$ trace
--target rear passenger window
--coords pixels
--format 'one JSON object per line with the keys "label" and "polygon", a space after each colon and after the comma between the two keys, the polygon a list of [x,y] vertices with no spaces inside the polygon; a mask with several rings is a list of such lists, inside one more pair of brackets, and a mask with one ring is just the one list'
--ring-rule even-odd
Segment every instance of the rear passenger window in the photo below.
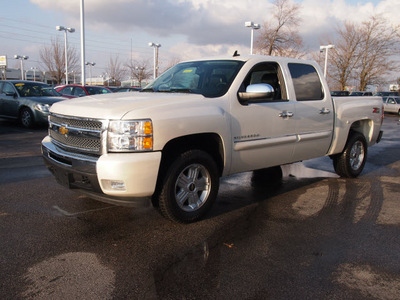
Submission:
{"label": "rear passenger window", "polygon": [[288,65],[291,75],[296,95],[296,99],[299,101],[306,101],[321,100],[324,98],[324,94],[321,82],[318,74],[314,67],[310,65],[305,64],[293,63],[289,63]]}

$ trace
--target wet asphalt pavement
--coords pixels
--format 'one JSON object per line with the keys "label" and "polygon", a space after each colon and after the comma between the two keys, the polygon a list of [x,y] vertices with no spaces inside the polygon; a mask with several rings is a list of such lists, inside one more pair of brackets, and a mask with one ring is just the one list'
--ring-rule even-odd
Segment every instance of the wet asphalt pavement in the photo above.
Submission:
{"label": "wet asphalt pavement", "polygon": [[384,122],[384,136],[381,143],[370,148],[366,168],[358,179],[342,179],[335,175],[329,158],[321,158],[283,167],[283,178],[277,180],[275,175],[244,173],[221,179],[220,192],[214,207],[204,220],[190,225],[175,224],[163,218],[152,208],[133,209],[100,203],[79,195],[58,185],[46,169],[40,156],[40,141],[46,134],[46,128],[27,130],[0,118],[0,299],[400,299],[400,128],[397,116],[387,115]]}

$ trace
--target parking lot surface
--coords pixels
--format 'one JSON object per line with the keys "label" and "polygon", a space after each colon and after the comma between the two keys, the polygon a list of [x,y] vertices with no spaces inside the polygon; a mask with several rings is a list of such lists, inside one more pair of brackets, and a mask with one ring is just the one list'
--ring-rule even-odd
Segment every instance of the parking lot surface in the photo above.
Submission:
{"label": "parking lot surface", "polygon": [[0,299],[400,299],[400,145],[398,116],[388,114],[384,121],[382,142],[369,149],[366,167],[358,179],[342,179],[335,174],[329,157],[321,158],[282,167],[283,177],[277,178],[268,174],[256,176],[252,173],[238,174],[221,179],[221,187],[216,203],[204,220],[190,225],[176,224],[162,218],[154,208],[133,209],[101,203],[79,195],[57,184],[45,167],[41,158],[40,143],[46,132],[46,128],[24,129],[12,122],[0,118]]}

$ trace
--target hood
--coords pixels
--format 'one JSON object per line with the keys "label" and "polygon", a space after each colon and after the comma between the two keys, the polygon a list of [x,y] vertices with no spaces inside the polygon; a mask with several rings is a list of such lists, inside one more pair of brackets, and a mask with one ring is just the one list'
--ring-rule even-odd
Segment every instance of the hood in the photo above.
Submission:
{"label": "hood", "polygon": [[63,101],[68,99],[64,97],[52,96],[42,96],[40,97],[24,97],[21,99],[29,100],[38,103],[47,104],[51,105],[57,102]]}
{"label": "hood", "polygon": [[116,93],[99,95],[87,96],[80,98],[76,98],[56,103],[51,107],[50,111],[53,113],[79,117],[105,119],[121,119],[125,115],[132,111],[149,108],[161,108],[167,105],[178,105],[184,103],[205,100],[204,96],[196,94],[172,93],[133,92],[127,93]]}

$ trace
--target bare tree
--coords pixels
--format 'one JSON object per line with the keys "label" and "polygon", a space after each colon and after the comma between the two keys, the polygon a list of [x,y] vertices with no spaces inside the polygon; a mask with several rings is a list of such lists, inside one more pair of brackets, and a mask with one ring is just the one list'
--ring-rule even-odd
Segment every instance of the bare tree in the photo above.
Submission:
{"label": "bare tree", "polygon": [[360,31],[363,37],[360,58],[360,62],[358,70],[358,89],[363,90],[370,84],[379,84],[385,75],[392,70],[395,65],[392,56],[398,51],[399,39],[396,35],[397,28],[392,27],[387,23],[386,19],[380,16],[372,16],[369,21],[365,22],[361,25]]}
{"label": "bare tree", "polygon": [[377,16],[372,16],[369,20],[358,25],[350,23],[345,23],[343,27],[337,29],[337,40],[328,42],[335,45],[335,49],[331,49],[330,64],[331,74],[330,78],[337,83],[340,89],[343,90],[349,85],[350,80],[355,80],[357,83],[357,89],[362,91],[366,89],[368,85],[379,85],[385,82],[385,77],[396,65],[393,59],[393,55],[397,52],[400,38],[396,33],[397,28],[390,26],[383,17]]}
{"label": "bare tree", "polygon": [[130,77],[135,80],[138,81],[140,87],[142,87],[142,81],[146,81],[147,79],[152,78],[153,72],[153,71],[149,66],[149,61],[147,60],[144,60],[140,61],[130,61],[126,66],[129,70]]}
{"label": "bare tree", "polygon": [[287,0],[276,0],[273,2],[274,8],[274,13],[270,21],[265,22],[260,31],[261,32],[255,43],[256,51],[261,54],[292,57],[301,57],[305,55],[302,51],[303,45],[302,39],[298,32],[298,27],[301,22],[299,15],[301,7],[299,4],[292,4]]}
{"label": "bare tree", "polygon": [[[51,40],[51,46],[43,46],[40,50],[40,56],[42,67],[46,70],[46,74],[49,74],[52,80],[54,80],[57,84],[61,83],[65,76],[65,53],[64,44],[57,38]],[[68,46],[67,52],[68,58],[68,67],[70,73],[72,71],[77,72],[78,70],[79,55],[78,56],[75,48]]]}
{"label": "bare tree", "polygon": [[117,83],[115,82],[121,82],[126,75],[127,71],[119,60],[119,57],[117,56],[114,57],[114,59],[111,55],[108,63],[106,67],[106,71],[108,75],[109,79],[109,81],[108,79],[109,84],[114,85]]}
{"label": "bare tree", "polygon": [[331,49],[329,53],[331,54],[330,59],[332,72],[330,78],[335,82],[336,82],[340,90],[344,90],[348,83],[352,78],[354,69],[358,66],[360,59],[360,50],[362,39],[362,35],[359,29],[353,23],[346,22],[343,27],[337,29],[338,37],[335,42],[331,41],[328,44],[334,44],[335,48]]}

